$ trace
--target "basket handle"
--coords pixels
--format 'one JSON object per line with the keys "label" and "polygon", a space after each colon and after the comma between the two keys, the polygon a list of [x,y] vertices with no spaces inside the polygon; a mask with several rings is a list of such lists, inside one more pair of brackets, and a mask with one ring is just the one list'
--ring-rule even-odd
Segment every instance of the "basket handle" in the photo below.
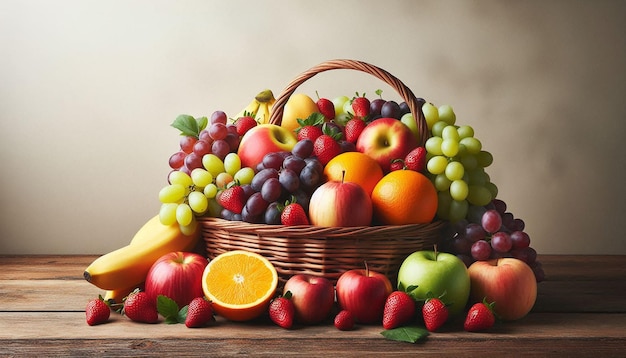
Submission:
{"label": "basket handle", "polygon": [[416,98],[412,91],[401,81],[383,69],[378,67],[361,61],[345,59],[336,59],[323,62],[302,73],[289,83],[278,97],[272,108],[272,113],[270,117],[269,123],[280,125],[282,118],[285,104],[298,87],[306,81],[319,73],[330,70],[339,69],[348,69],[361,71],[372,75],[391,86],[401,97],[407,104],[417,123],[417,127],[420,135],[420,141],[419,145],[423,146],[428,138],[428,128],[421,108],[425,100]]}

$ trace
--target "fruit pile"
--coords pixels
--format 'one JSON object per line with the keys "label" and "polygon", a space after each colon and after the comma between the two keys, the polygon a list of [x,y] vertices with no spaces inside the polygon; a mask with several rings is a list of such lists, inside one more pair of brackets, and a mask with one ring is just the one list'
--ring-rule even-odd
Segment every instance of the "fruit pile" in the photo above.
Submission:
{"label": "fruit pile", "polygon": [[[424,337],[424,332],[412,326],[421,321],[427,331],[435,331],[453,318],[466,311],[465,330],[483,330],[493,325],[495,314],[506,320],[520,319],[532,309],[536,294],[536,284],[545,278],[523,221],[509,212],[485,170],[493,161],[493,156],[484,150],[471,125],[458,125],[452,106],[420,102],[429,133],[423,147],[417,123],[407,104],[383,99],[380,89],[373,100],[361,95],[314,99],[302,93],[294,94],[287,101],[280,124],[268,123],[275,99],[271,91],[264,90],[233,118],[218,110],[209,117],[178,116],[172,126],[180,131],[179,149],[169,158],[170,172],[158,196],[161,203],[159,213],[142,228],[128,246],[100,257],[85,270],[85,279],[105,291],[104,297],[91,301],[86,311],[88,324],[109,320],[102,305],[106,302],[135,321],[156,322],[160,313],[168,323],[185,323],[191,327],[206,325],[216,314],[230,320],[245,321],[265,314],[280,327],[289,328],[294,324],[317,324],[326,320],[337,306],[334,324],[340,330],[351,329],[354,324],[383,324],[385,337]],[[277,297],[277,273],[272,264],[260,255],[244,251],[227,252],[209,261],[191,251],[201,235],[197,218],[206,217],[271,225],[361,226],[427,224],[437,219],[447,222],[438,251],[419,251],[407,257],[399,271],[396,290],[386,276],[367,269],[346,271],[334,286],[327,279],[305,275],[293,275]],[[195,268],[185,275],[172,271],[194,264]],[[169,268],[159,269],[162,262],[170,262]],[[181,285],[184,276],[190,280]]]}

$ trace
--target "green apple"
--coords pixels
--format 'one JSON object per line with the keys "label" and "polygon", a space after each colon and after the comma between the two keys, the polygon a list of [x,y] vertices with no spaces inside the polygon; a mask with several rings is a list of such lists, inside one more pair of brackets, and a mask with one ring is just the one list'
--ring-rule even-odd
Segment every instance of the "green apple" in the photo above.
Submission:
{"label": "green apple", "polygon": [[435,297],[441,297],[441,300],[448,305],[448,309],[450,316],[463,312],[469,297],[470,291],[470,277],[464,262],[453,254],[442,252],[424,250],[415,252],[408,256],[403,262],[398,273],[398,289],[403,290],[411,286],[418,286],[412,293],[419,299],[424,299],[431,295]]}

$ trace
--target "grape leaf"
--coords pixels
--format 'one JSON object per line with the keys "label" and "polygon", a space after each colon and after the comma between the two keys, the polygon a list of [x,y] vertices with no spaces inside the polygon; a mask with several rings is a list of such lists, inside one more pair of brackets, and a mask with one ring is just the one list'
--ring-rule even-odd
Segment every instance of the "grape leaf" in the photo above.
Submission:
{"label": "grape leaf", "polygon": [[182,114],[177,117],[171,125],[173,127],[181,131],[181,135],[194,137],[198,138],[201,131],[208,125],[208,121],[207,117],[203,117],[195,118],[193,116]]}
{"label": "grape leaf", "polygon": [[157,298],[157,310],[165,319],[165,323],[170,324],[184,323],[184,317],[181,323],[179,315],[179,310],[178,306],[175,301],[170,298],[160,294]]}
{"label": "grape leaf", "polygon": [[391,340],[404,342],[415,343],[426,338],[430,334],[425,328],[412,326],[406,326],[404,327],[400,327],[380,332],[385,338]]}

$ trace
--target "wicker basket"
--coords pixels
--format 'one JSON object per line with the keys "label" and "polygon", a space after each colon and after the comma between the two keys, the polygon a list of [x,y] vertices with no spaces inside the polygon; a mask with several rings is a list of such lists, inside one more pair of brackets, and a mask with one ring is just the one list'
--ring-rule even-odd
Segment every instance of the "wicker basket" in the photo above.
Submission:
{"label": "wicker basket", "polygon": [[[334,283],[345,270],[364,267],[364,261],[370,269],[385,274],[395,283],[397,272],[404,259],[414,251],[431,248],[439,242],[443,222],[437,221],[427,224],[388,226],[342,227],[290,226],[257,224],[206,217],[202,217],[198,219],[202,227],[202,236],[205,242],[207,257],[211,259],[224,252],[239,249],[247,250],[261,254],[274,264],[282,282],[294,274],[303,273],[326,277]],[[390,85],[407,103],[417,122],[421,135],[421,146],[426,142],[428,131],[421,107],[422,102],[399,80],[381,68],[360,61],[350,60],[332,60],[320,64],[301,74],[288,85],[276,100],[270,120],[274,124],[280,124],[284,106],[297,87],[320,72],[337,69],[349,69],[361,71],[372,75]]]}

